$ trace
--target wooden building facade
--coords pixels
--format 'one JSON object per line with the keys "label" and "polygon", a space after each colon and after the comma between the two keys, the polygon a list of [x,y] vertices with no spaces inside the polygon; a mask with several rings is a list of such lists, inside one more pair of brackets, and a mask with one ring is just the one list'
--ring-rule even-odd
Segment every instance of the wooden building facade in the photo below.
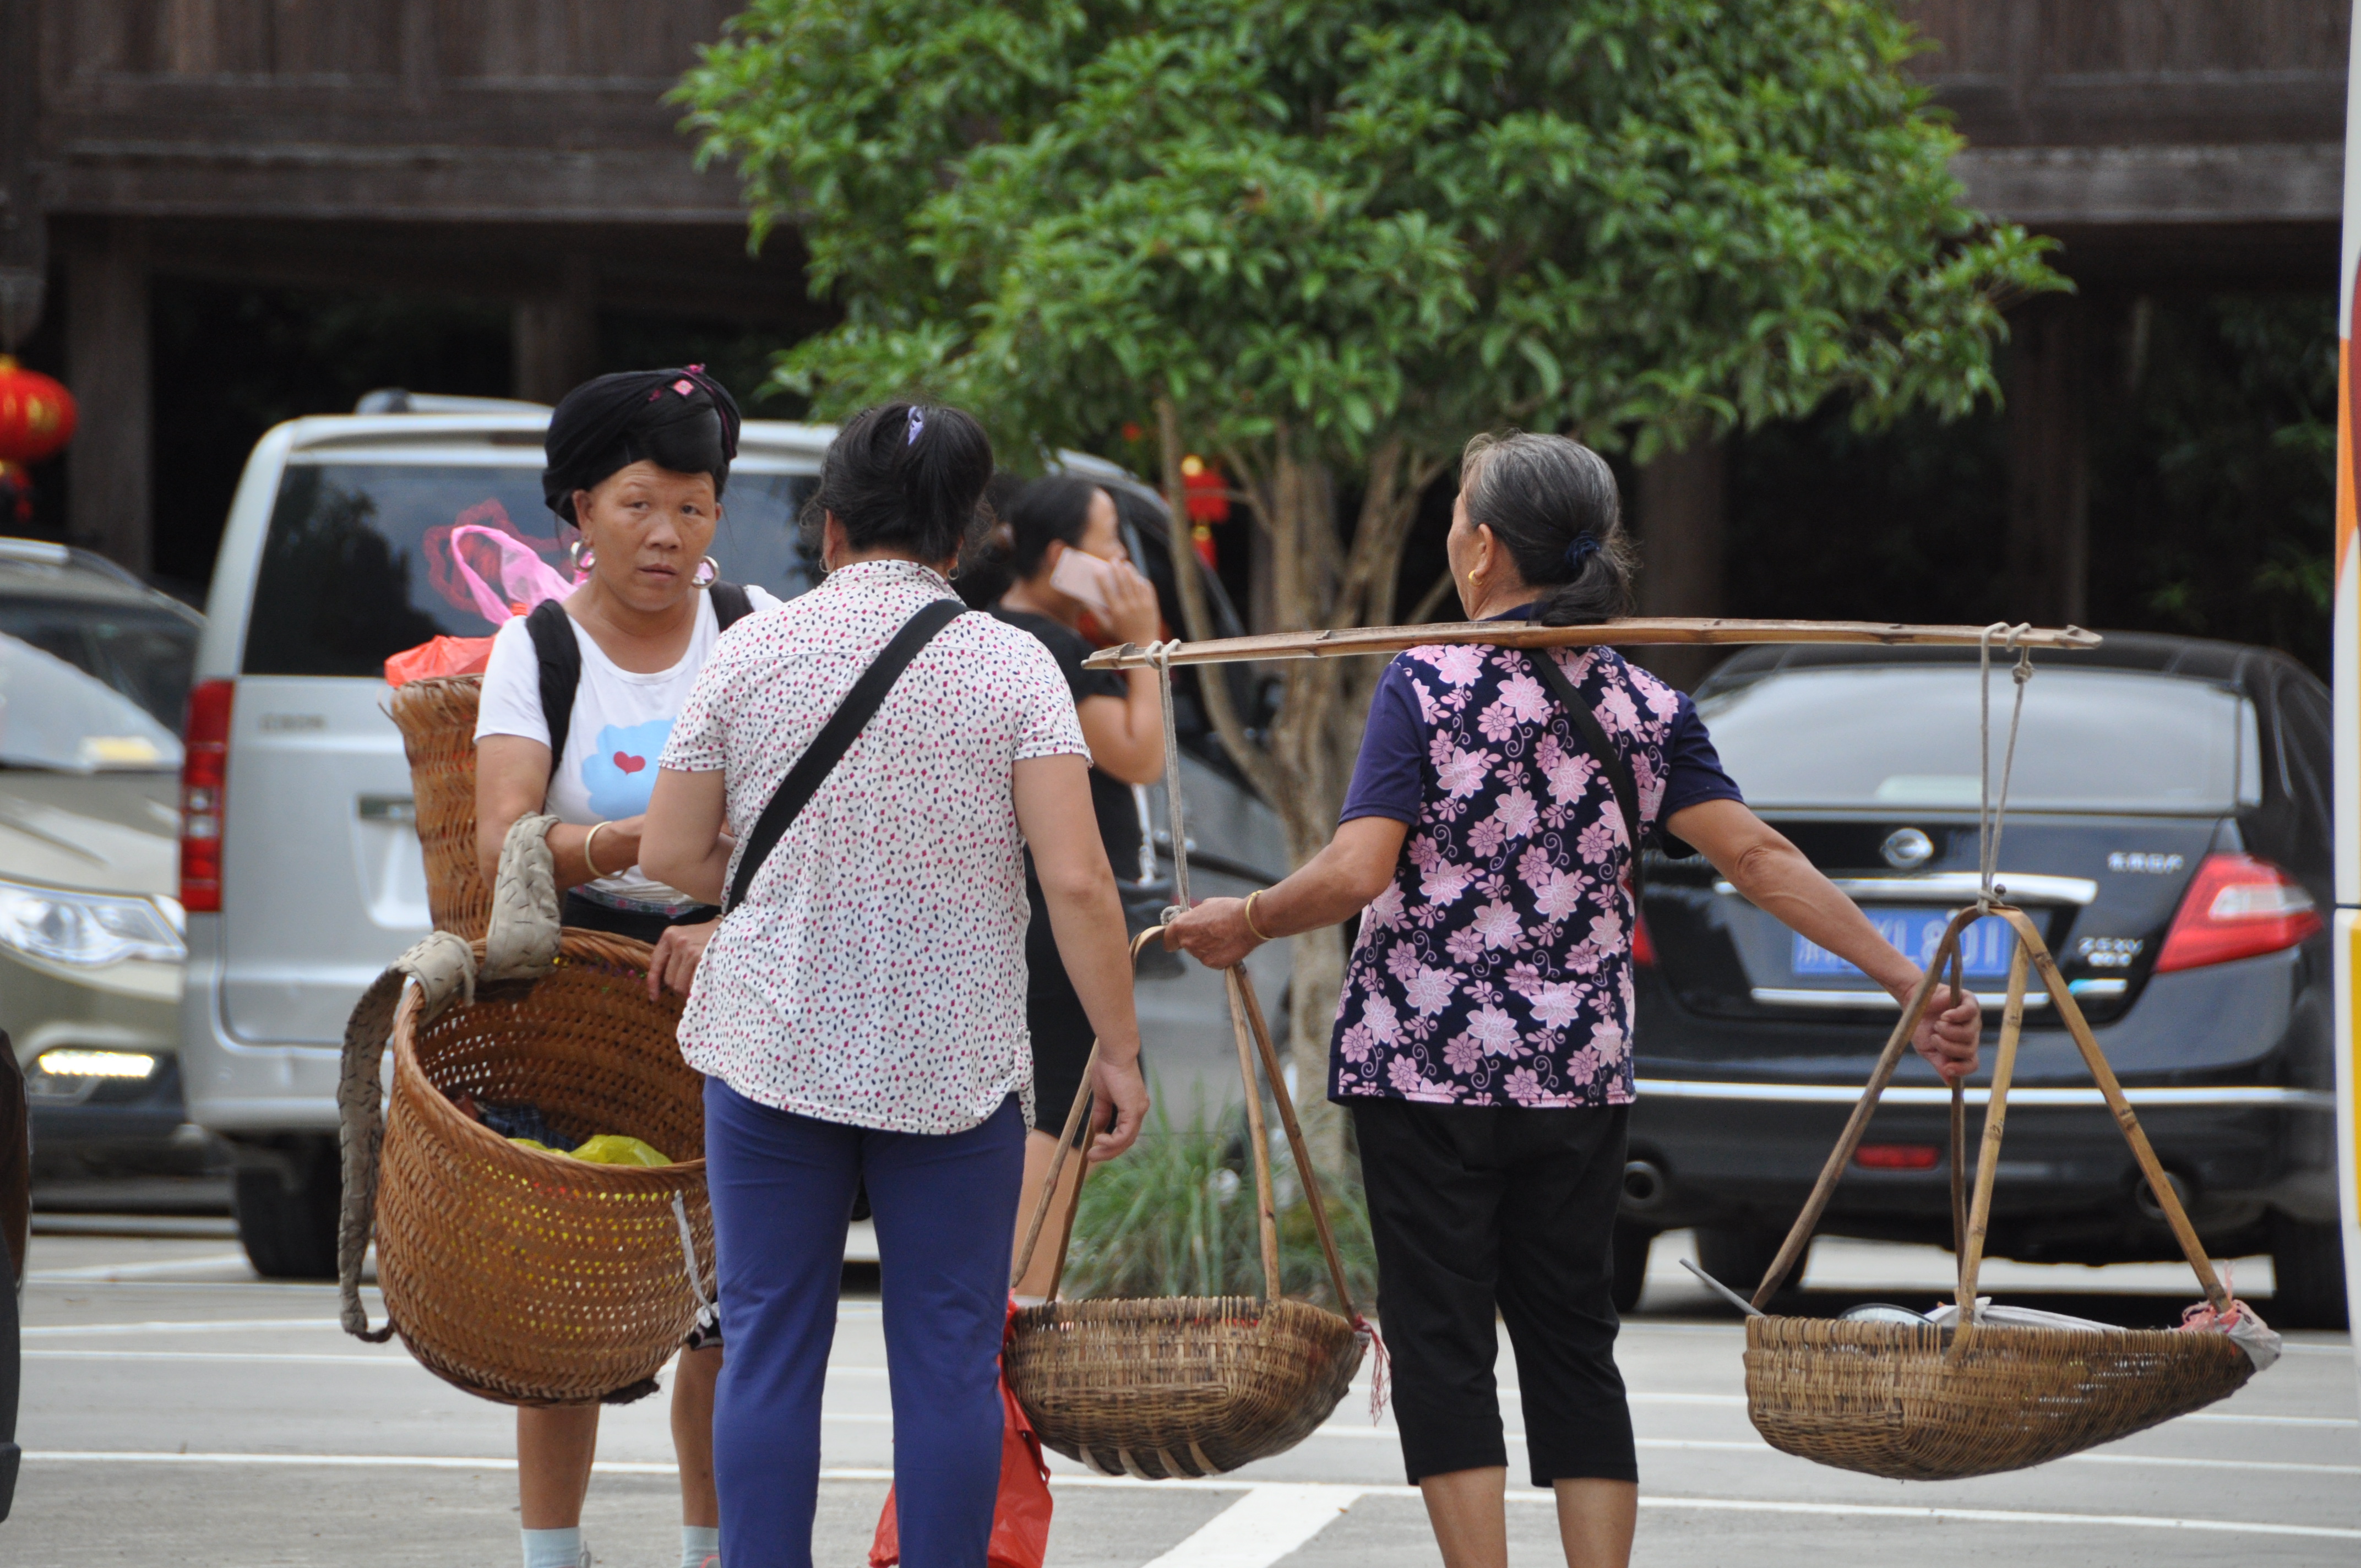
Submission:
{"label": "wooden building facade", "polygon": [[[795,332],[818,323],[791,236],[750,259],[732,176],[696,168],[665,93],[736,7],[732,0],[14,0],[0,8],[0,304],[45,278],[66,325],[68,378],[83,403],[84,429],[72,452],[71,534],[137,568],[149,560],[148,283],[159,275],[357,289],[432,290],[503,301],[511,309],[514,385],[522,395],[554,396],[587,366],[602,301]],[[2058,263],[2083,290],[2026,311],[2013,351],[2011,557],[2031,614],[2072,619],[2085,567],[2079,345],[2097,317],[2145,291],[2326,286],[2335,274],[2349,0],[1901,0],[1937,47],[1920,64],[1971,144],[1958,168],[1977,204],[2060,237]],[[1698,565],[1650,586],[1650,609],[1715,609],[1722,483],[1711,449],[1678,456],[1643,477],[1634,506],[1656,555]]]}

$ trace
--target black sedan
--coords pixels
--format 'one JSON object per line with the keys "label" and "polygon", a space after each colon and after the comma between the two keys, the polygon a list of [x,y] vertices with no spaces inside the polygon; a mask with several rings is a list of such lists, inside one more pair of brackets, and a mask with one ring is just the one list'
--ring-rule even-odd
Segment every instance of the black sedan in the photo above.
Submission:
{"label": "black sedan", "polygon": [[[2331,960],[2323,912],[2332,903],[2330,694],[2304,667],[2267,650],[2179,638],[2114,633],[2096,652],[2040,654],[2026,697],[1998,879],[2039,927],[2208,1247],[2216,1257],[2268,1252],[2277,1276],[2274,1322],[2333,1326],[2345,1317],[2336,1201]],[[1859,972],[1752,907],[1701,861],[1653,860],[1649,871],[1639,984],[1637,1070],[1619,1275],[1633,1299],[1649,1234],[1694,1225],[1708,1271],[1751,1290],[1803,1202],[1892,1025],[1897,1006]],[[1948,916],[1977,891],[1978,681],[1973,650],[1783,648],[1738,654],[1697,689],[1697,705],[1748,802],[1853,897],[1904,952],[1925,962]],[[2026,1261],[2098,1263],[2179,1256],[2158,1205],[2037,981],[2010,1102],[1987,1250]],[[1950,1245],[1948,1092],[1924,1061],[1908,1053],[1822,1223],[1822,1233]],[[2013,944],[2004,926],[1990,919],[1970,928],[1967,975],[1994,1026]],[[2005,659],[1993,660],[1994,775],[2012,696]]]}

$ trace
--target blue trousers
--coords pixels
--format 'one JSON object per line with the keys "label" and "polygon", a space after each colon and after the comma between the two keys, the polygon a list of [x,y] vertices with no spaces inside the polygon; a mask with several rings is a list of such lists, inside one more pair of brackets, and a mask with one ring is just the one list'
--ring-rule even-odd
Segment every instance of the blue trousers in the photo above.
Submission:
{"label": "blue trousers", "polygon": [[856,1184],[865,1179],[877,1234],[894,1427],[897,1521],[904,1563],[914,1568],[985,1568],[1001,1463],[1004,1415],[997,1377],[1026,1127],[1014,1096],[975,1129],[936,1137],[830,1124],[760,1105],[710,1077],[705,1088],[707,1176],[715,1223],[726,1357],[717,1394],[713,1436],[724,1562],[731,1568],[809,1568],[821,1450],[821,1397],[836,1320],[843,1250]]}

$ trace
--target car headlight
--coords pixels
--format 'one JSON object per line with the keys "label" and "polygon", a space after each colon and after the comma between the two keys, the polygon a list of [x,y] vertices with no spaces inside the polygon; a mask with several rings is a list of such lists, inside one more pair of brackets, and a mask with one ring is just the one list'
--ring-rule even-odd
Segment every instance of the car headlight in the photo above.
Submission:
{"label": "car headlight", "polygon": [[70,892],[0,882],[0,944],[44,960],[94,968],[135,958],[176,962],[186,960],[186,947],[164,911],[150,899]]}

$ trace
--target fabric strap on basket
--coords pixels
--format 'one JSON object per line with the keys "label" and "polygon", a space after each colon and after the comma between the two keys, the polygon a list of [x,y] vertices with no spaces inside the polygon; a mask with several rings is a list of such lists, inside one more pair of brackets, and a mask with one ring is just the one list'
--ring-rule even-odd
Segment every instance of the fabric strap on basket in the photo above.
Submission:
{"label": "fabric strap on basket", "polygon": [[390,1322],[372,1330],[359,1294],[361,1271],[372,1233],[383,1123],[383,1063],[396,1009],[405,987],[415,984],[422,992],[422,1020],[433,1019],[456,999],[473,1003],[477,981],[527,980],[549,972],[557,956],[560,933],[554,861],[546,839],[556,817],[533,813],[512,824],[504,839],[480,970],[469,942],[449,931],[434,931],[398,959],[367,989],[346,1025],[337,1095],[342,1187],[337,1233],[340,1320],[346,1332],[375,1343],[394,1332]]}

